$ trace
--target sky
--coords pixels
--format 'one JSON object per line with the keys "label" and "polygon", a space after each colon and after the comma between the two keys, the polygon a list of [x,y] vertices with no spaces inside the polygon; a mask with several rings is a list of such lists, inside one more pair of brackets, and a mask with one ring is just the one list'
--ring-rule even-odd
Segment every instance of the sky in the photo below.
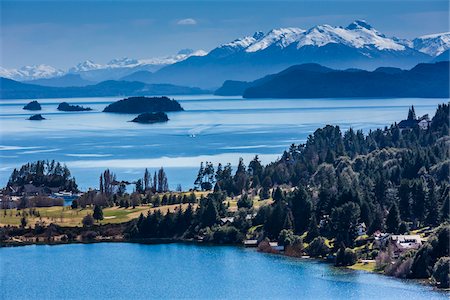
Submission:
{"label": "sky", "polygon": [[368,0],[260,1],[252,0],[230,1],[102,1],[73,1],[61,0],[46,1],[18,0],[12,1],[0,0],[1,27],[0,32],[0,66],[7,68],[17,68],[25,65],[46,64],[59,68],[66,69],[88,59],[98,63],[105,63],[114,58],[128,57],[133,58],[150,58],[174,54],[185,48],[210,50],[219,45],[258,31],[266,32],[273,28],[286,27],[298,27],[306,29],[319,24],[328,24],[336,26],[346,26],[356,19],[363,19],[385,35],[406,38],[413,38],[421,35],[449,31],[449,1],[419,0],[384,0],[372,1]]}

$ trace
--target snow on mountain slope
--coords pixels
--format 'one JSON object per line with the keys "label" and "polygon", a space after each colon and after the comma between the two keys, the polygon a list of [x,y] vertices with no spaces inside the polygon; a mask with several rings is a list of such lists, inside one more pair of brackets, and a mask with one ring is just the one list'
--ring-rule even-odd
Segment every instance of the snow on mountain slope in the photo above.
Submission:
{"label": "snow on mountain slope", "polygon": [[274,29],[270,31],[265,35],[261,36],[257,39],[250,45],[246,48],[245,52],[256,52],[267,48],[273,45],[275,45],[281,48],[284,48],[288,46],[292,43],[297,41],[301,35],[305,30],[298,28],[282,28],[280,29]]}
{"label": "snow on mountain slope", "polygon": [[69,73],[76,73],[94,70],[103,68],[102,67],[102,65],[94,63],[94,62],[90,60],[87,60],[83,62],[76,65],[76,66],[69,69]]}
{"label": "snow on mountain slope", "polygon": [[298,40],[297,48],[309,45],[321,47],[330,43],[344,44],[344,45],[356,48],[371,48],[373,47],[379,50],[388,50],[401,51],[405,50],[405,46],[391,38],[387,38],[364,21],[357,20],[345,28],[339,27],[333,27],[329,25],[320,25],[312,28],[304,33]]}
{"label": "snow on mountain slope", "polygon": [[209,53],[225,55],[236,53],[242,51],[249,53],[253,53],[267,49],[272,46],[282,49],[296,43],[298,49],[307,46],[311,46],[322,47],[330,43],[341,44],[357,49],[364,48],[379,50],[405,51],[408,46],[408,42],[400,39],[387,37],[379,32],[363,20],[356,20],[345,28],[341,27],[335,27],[328,25],[318,25],[308,30],[292,27],[286,28],[274,29],[265,34],[258,32],[251,36],[247,36],[222,45],[214,49]]}
{"label": "snow on mountain slope", "polygon": [[40,78],[47,78],[61,76],[64,74],[64,71],[60,70],[48,65],[40,64],[41,65],[25,66],[19,69],[10,69],[0,68],[0,76],[13,79],[28,80],[32,80]]}
{"label": "snow on mountain slope", "polygon": [[92,71],[105,71],[117,69],[130,69],[133,73],[132,69],[135,68],[150,66],[155,66],[155,69],[184,60],[191,56],[203,56],[207,54],[207,52],[200,50],[194,51],[191,49],[184,49],[179,51],[176,55],[146,59],[136,59],[126,58],[114,59],[105,64],[99,64],[89,60],[84,61],[65,71],[46,65],[25,66],[19,69],[7,69],[0,67],[0,77],[8,78],[21,81],[25,81],[57,77],[67,74],[71,74],[88,73]]}
{"label": "snow on mountain slope", "polygon": [[450,49],[450,32],[444,32],[446,33],[441,33],[422,36],[415,39],[412,42],[414,49],[432,56],[437,56],[441,54],[448,49]]}
{"label": "snow on mountain slope", "polygon": [[89,71],[94,70],[108,69],[127,68],[132,68],[149,65],[166,65],[175,63],[183,60],[191,56],[202,56],[207,54],[205,51],[201,50],[194,51],[190,49],[183,49],[175,55],[163,57],[159,57],[147,59],[135,59],[126,57],[117,59],[111,59],[108,63],[103,65],[95,63],[89,60],[79,64],[75,67],[68,70],[71,73],[76,73]]}

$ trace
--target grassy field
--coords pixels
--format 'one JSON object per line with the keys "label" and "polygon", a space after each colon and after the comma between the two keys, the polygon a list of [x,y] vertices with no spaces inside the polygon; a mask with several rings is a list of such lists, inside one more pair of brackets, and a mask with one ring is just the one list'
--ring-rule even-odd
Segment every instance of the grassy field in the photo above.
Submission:
{"label": "grassy field", "polygon": [[[20,210],[12,209],[6,210],[0,209],[0,226],[11,225],[17,226],[21,224],[21,219],[25,211],[28,226],[34,227],[37,221],[42,221],[47,224],[54,223],[63,226],[81,226],[82,219],[88,214],[93,214],[93,208],[77,209],[71,209],[70,207],[52,206],[54,207],[35,208],[39,213],[40,217],[33,216],[29,213],[30,209]],[[133,209],[132,207],[127,208],[111,207],[102,209],[104,218],[99,224],[118,223],[126,222],[138,217],[142,213],[146,215],[148,211],[152,211],[159,209],[164,215],[168,210],[172,212],[179,208],[179,204],[175,205],[169,205],[153,208],[148,205],[137,206]],[[256,196],[253,203],[255,208],[272,203],[273,199],[269,199],[260,201],[258,196]],[[229,210],[233,212],[237,210],[237,198],[227,198],[225,203],[230,205]],[[196,192],[196,197],[200,198],[201,195],[206,196],[208,192]],[[184,210],[188,204],[183,204],[182,209]],[[194,209],[197,207],[194,204]]]}
{"label": "grassy field", "polygon": [[366,271],[367,272],[375,272],[375,268],[376,266],[375,261],[368,261],[366,262],[358,262],[354,265],[347,267],[354,270]]}
{"label": "grassy field", "polygon": [[[22,215],[24,211],[27,213],[27,217],[28,225],[33,227],[36,222],[43,221],[47,224],[54,223],[63,226],[81,226],[83,217],[94,212],[92,208],[80,209],[72,209],[69,207],[53,206],[55,207],[39,208],[35,209],[39,211],[40,217],[30,216],[29,209],[21,210],[12,209],[6,210],[0,210],[0,226],[11,225],[20,225]],[[152,211],[159,209],[164,215],[168,210],[174,212],[180,205],[170,205],[153,208],[147,205],[143,205],[133,208],[125,208],[113,207],[103,209],[104,220],[100,221],[100,224],[115,223],[119,223],[126,222],[132,219],[139,217],[140,213],[147,214],[148,211]],[[182,205],[183,210],[187,207],[188,203]]]}

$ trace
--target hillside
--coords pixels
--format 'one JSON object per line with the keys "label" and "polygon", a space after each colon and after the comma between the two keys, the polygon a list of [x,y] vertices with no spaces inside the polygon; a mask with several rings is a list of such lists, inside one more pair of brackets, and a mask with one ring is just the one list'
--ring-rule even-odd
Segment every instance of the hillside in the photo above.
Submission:
{"label": "hillside", "polygon": [[444,98],[449,97],[449,62],[440,62],[432,64],[420,64],[409,70],[402,70],[395,68],[380,68],[371,72],[360,70],[349,70],[341,71],[317,67],[316,69],[306,68],[302,65],[291,67],[279,73],[252,82],[242,83],[233,83],[227,82],[215,93],[219,95],[236,95],[244,90],[242,94],[244,98],[321,98],[360,97],[410,97],[433,98]]}
{"label": "hillside", "polygon": [[115,96],[122,95],[165,95],[169,94],[173,95],[186,94],[204,94],[209,92],[202,89],[168,84],[146,84],[141,82],[115,81],[111,80],[98,83],[98,84],[79,87],[50,87],[23,83],[9,79],[0,77],[0,99],[37,98],[52,98],[91,97]]}

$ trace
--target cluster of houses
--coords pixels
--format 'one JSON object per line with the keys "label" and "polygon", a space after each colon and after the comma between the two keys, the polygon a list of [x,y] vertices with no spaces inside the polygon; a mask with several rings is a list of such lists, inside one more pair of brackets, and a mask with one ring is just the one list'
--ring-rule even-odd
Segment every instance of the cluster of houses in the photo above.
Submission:
{"label": "cluster of houses", "polygon": [[[424,242],[424,238],[417,234],[407,234],[397,235],[376,231],[373,235],[373,239],[375,244],[379,246],[386,246],[390,245],[393,252],[393,257],[397,258],[404,252],[411,250],[417,250],[421,247]],[[259,241],[256,239],[248,239],[244,241],[244,247],[258,247]],[[357,232],[359,237],[363,236],[367,234],[366,227],[365,223],[360,223],[357,227]],[[284,246],[280,245],[276,242],[270,242],[269,244],[272,250],[279,252],[280,251],[284,251]],[[230,218],[222,218],[221,221],[225,223],[234,221]]]}
{"label": "cluster of houses", "polygon": [[71,201],[77,198],[83,194],[79,193],[75,193],[64,191],[59,191],[59,188],[55,188],[40,186],[37,187],[30,183],[24,185],[20,188],[13,186],[8,186],[0,190],[0,209],[12,209],[17,208],[21,198],[24,197],[30,197],[43,196],[51,198],[60,198],[67,202]]}
{"label": "cluster of houses", "polygon": [[404,130],[409,130],[418,127],[422,130],[427,130],[431,124],[431,121],[428,114],[425,115],[417,119],[412,119],[402,120],[402,121],[398,123],[398,127],[401,131]]}

